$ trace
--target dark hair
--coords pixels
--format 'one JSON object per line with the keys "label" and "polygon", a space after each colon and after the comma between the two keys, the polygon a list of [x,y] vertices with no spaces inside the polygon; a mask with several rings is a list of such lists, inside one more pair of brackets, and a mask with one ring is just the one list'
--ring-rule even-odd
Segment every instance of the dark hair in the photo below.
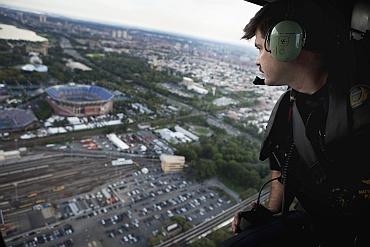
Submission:
{"label": "dark hair", "polygon": [[272,3],[264,6],[256,13],[254,17],[250,19],[249,23],[245,26],[244,30],[244,34],[242,38],[243,39],[250,39],[254,36],[255,36],[256,31],[259,30],[264,38],[267,34],[267,33],[272,26],[273,24],[277,23],[281,20],[283,20],[285,15],[283,10],[280,10],[276,7],[282,7],[282,5],[281,4],[277,5],[276,3]]}
{"label": "dark hair", "polygon": [[294,3],[294,0],[282,0],[267,4],[260,9],[245,27],[242,39],[251,39],[255,34],[258,29],[265,38],[274,25],[283,20],[288,19],[298,22],[302,26],[306,33],[306,41],[303,49],[309,50],[315,52],[324,53],[328,48],[333,39],[330,29],[331,29],[327,15],[324,10],[314,3],[309,1],[299,1],[299,3]]}

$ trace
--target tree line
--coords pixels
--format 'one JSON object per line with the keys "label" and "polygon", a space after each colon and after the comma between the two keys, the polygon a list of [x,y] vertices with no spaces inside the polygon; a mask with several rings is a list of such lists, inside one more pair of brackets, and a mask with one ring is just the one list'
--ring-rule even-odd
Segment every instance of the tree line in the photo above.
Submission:
{"label": "tree line", "polygon": [[269,173],[268,165],[264,162],[259,161],[259,145],[248,140],[242,137],[231,137],[223,135],[215,135],[209,138],[202,137],[198,144],[181,144],[176,146],[176,154],[185,156],[185,160],[188,165],[185,169],[186,174],[190,177],[200,181],[214,177],[217,177],[227,185],[239,193],[242,199],[257,191],[266,179]]}

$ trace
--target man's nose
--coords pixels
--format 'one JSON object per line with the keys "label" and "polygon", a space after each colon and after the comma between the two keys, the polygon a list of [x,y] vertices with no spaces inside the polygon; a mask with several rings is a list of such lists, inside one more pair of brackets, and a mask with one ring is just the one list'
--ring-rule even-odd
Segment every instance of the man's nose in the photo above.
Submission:
{"label": "man's nose", "polygon": [[260,66],[260,61],[259,57],[257,57],[255,63],[259,68]]}
{"label": "man's nose", "polygon": [[260,66],[260,58],[259,54],[256,58],[255,63],[257,66]]}

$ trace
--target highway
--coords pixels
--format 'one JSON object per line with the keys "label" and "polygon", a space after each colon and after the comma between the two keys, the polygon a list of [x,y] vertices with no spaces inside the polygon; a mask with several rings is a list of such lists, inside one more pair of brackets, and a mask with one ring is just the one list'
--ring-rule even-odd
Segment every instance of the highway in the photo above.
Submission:
{"label": "highway", "polygon": [[[186,246],[197,239],[201,238],[215,230],[219,229],[219,227],[223,225],[231,222],[235,213],[241,210],[245,210],[251,207],[252,203],[256,201],[258,195],[257,194],[233,206],[211,219],[200,224],[185,232],[179,234],[165,241],[160,244],[155,246],[156,247],[184,246]],[[267,199],[270,191],[266,190],[261,193],[261,197],[260,201],[263,202]]]}

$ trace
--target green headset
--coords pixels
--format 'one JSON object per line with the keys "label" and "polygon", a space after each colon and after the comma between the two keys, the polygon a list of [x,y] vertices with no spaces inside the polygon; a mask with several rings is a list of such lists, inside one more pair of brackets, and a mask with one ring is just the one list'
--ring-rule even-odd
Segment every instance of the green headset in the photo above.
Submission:
{"label": "green headset", "polygon": [[267,34],[265,41],[265,48],[276,60],[286,62],[291,61],[297,58],[305,44],[306,36],[305,30],[295,21],[289,20],[283,20],[270,28]]}

